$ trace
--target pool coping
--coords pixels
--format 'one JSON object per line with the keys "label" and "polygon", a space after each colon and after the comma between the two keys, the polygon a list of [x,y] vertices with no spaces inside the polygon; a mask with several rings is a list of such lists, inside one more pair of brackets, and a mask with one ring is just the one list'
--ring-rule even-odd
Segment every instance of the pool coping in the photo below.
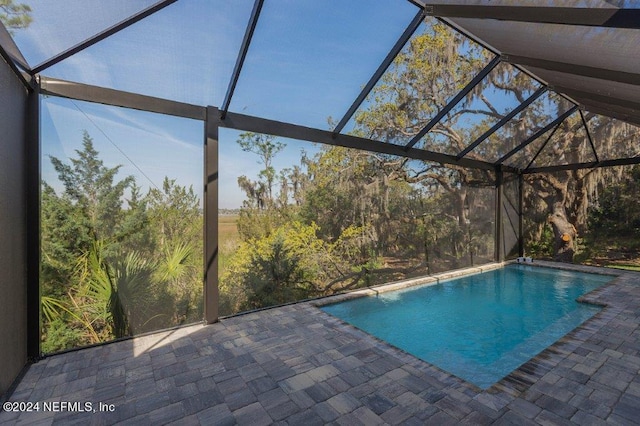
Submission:
{"label": "pool coping", "polygon": [[437,285],[443,281],[464,276],[473,275],[501,268],[515,262],[509,261],[498,262],[477,266],[464,268],[431,275],[406,279],[355,290],[310,301],[313,306],[319,307],[367,296],[375,296],[381,293],[400,290],[413,287],[425,285]]}
{"label": "pool coping", "polygon": [[[602,267],[560,263],[549,261],[536,260],[532,262],[521,263],[516,260],[508,260],[473,267],[469,267],[427,276],[402,280],[361,289],[306,302],[324,314],[339,321],[347,328],[357,333],[366,335],[384,349],[413,367],[431,374],[436,379],[445,382],[455,383],[461,392],[482,399],[482,403],[499,410],[524,393],[540,379],[556,367],[564,359],[573,353],[573,350],[586,341],[608,323],[621,310],[599,299],[616,286],[619,280],[628,274],[628,271],[608,269]],[[363,297],[424,285],[436,285],[445,280],[482,273],[518,263],[529,266],[613,276],[611,281],[579,297],[576,301],[603,307],[600,311],[573,329],[488,388],[484,389],[435,365],[421,359],[389,343],[362,330],[339,318],[333,316],[319,309],[323,306]]]}

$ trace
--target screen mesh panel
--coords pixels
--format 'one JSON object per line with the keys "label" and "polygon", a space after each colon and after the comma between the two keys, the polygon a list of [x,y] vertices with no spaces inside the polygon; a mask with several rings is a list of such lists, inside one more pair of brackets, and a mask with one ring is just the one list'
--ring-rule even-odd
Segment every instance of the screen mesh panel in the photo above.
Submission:
{"label": "screen mesh panel", "polygon": [[239,0],[235,2],[194,0],[177,2],[160,11],[46,70],[45,74],[52,77],[200,105],[220,105],[225,95],[253,4],[252,0]]}
{"label": "screen mesh panel", "polygon": [[[466,98],[461,101],[423,138],[418,146],[434,151],[455,155],[460,152],[510,112],[517,107],[538,88],[539,84],[508,64],[501,63],[492,70]],[[490,160],[484,151],[475,150],[467,155],[484,160]]]}
{"label": "screen mesh panel", "polygon": [[110,1],[94,0],[68,0],[54,1],[32,0],[22,0],[16,3],[28,5],[31,10],[30,15],[32,19],[29,25],[25,28],[14,31],[16,43],[31,66],[35,66],[83,41],[156,3],[158,0],[114,0]]}
{"label": "screen mesh panel", "polygon": [[595,162],[596,158],[590,143],[580,115],[576,112],[570,116],[562,123],[535,160],[531,167],[539,167],[579,163]]}
{"label": "screen mesh panel", "polygon": [[344,131],[368,136],[380,141],[403,145],[407,143],[459,93],[492,59],[492,54],[435,19],[427,18],[412,37],[362,105],[356,112]]}
{"label": "screen mesh panel", "polygon": [[[504,54],[509,54],[570,64],[577,64],[590,67],[624,71],[635,74],[640,67],[640,35],[637,30],[534,23],[468,19],[453,19],[457,24],[478,37]],[[505,38],[505,34],[511,35]]]}
{"label": "screen mesh panel", "polygon": [[337,121],[345,114],[362,87],[366,83],[417,12],[409,2],[380,1],[374,9],[364,0],[346,2],[288,2],[284,8],[281,2],[266,1],[262,9],[230,109],[237,112],[323,129],[330,129],[329,119]]}
{"label": "screen mesh panel", "polygon": [[200,321],[203,315],[202,282],[203,256],[202,177],[203,171],[202,122],[139,111],[53,97],[42,98],[41,266],[40,281],[43,315],[42,349],[47,353],[106,341]]}
{"label": "screen mesh panel", "polygon": [[563,98],[553,93],[546,92],[530,105],[492,135],[475,150],[471,154],[479,155],[475,151],[494,162],[497,161],[534,135],[570,108],[571,104]]}

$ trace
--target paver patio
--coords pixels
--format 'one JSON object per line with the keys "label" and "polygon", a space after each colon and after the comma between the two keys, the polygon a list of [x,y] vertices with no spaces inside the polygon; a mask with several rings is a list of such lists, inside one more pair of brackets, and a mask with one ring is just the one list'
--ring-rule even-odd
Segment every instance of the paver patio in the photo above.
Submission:
{"label": "paver patio", "polygon": [[[195,325],[101,346],[49,357],[31,366],[9,399],[15,402],[40,402],[40,412],[0,412],[0,424],[175,424],[272,424],[310,425],[331,423],[347,425],[404,424],[585,424],[640,424],[640,273],[621,271],[613,282],[589,294],[588,301],[607,305],[602,311],[485,392],[429,364],[392,347],[319,310],[310,301],[229,318],[209,326]],[[97,412],[43,411],[44,401],[89,402]],[[100,402],[114,410],[100,412]]]}

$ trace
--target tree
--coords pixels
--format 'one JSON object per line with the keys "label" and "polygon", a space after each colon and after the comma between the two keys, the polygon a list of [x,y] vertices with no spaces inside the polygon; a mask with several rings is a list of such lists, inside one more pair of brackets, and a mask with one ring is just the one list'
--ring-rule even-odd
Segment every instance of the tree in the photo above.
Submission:
{"label": "tree", "polygon": [[[108,281],[116,278],[109,264],[116,264],[124,247],[138,246],[145,237],[144,204],[138,201],[139,193],[132,177],[126,177],[120,181],[115,180],[120,166],[109,168],[104,165],[93,145],[93,141],[85,130],[82,140],[82,150],[76,150],[77,157],[66,163],[55,157],[49,157],[64,189],[59,196],[49,184],[42,182],[42,270],[41,283],[43,298],[43,311],[49,305],[49,313],[58,312],[56,316],[48,315],[49,319],[44,337],[47,347],[61,349],[50,339],[67,336],[74,330],[85,330],[84,343],[95,343],[110,336],[120,336],[128,332],[129,326],[117,312],[125,313],[118,306],[115,295],[111,300],[111,311],[96,307],[99,293],[97,283],[103,283],[103,289],[108,289]],[[125,211],[122,206],[124,194],[127,189],[131,190],[131,208]],[[93,264],[92,287],[87,282],[89,264]],[[111,331],[105,331],[110,321],[112,325]],[[76,340],[71,339],[68,343],[77,344]],[[139,240],[135,245],[132,240]],[[97,255],[97,245],[100,249]]]}
{"label": "tree", "polygon": [[[155,288],[151,278],[155,265],[135,251],[108,264],[104,258],[105,246],[104,241],[95,241],[89,250],[78,257],[74,270],[78,283],[68,290],[66,298],[43,296],[42,305],[44,316],[49,323],[45,330],[45,341],[43,346],[56,350],[68,348],[65,344],[78,345],[96,343],[107,340],[129,336],[153,329],[148,327],[149,322],[164,312],[157,308],[163,304],[158,302],[159,289]],[[65,338],[63,342],[51,341],[59,337]],[[165,313],[164,317],[170,317],[170,313]],[[168,326],[170,322],[165,321],[163,325]]]}
{"label": "tree", "polygon": [[328,242],[319,237],[319,227],[314,223],[307,224],[295,220],[281,225],[268,235],[243,241],[231,260],[229,266],[220,278],[221,296],[221,312],[228,314],[248,309],[253,309],[296,301],[304,298],[315,297],[359,286],[367,273],[358,267],[361,229],[354,226],[347,228],[336,241]]}
{"label": "tree", "polygon": [[201,226],[202,216],[199,199],[191,185],[187,188],[177,184],[175,179],[164,178],[161,189],[151,188],[145,199],[150,220],[157,231],[157,237],[160,248],[173,247],[184,241],[192,242],[201,239]]}
{"label": "tree", "polygon": [[136,251],[149,256],[157,249],[156,229],[152,226],[149,207],[150,202],[149,195],[145,196],[141,195],[141,188],[133,181],[129,189],[129,196],[126,200],[127,208],[122,210],[122,215],[118,224],[116,233],[120,247],[123,252],[132,251]]}
{"label": "tree", "polygon": [[0,22],[9,30],[10,34],[13,34],[13,30],[25,28],[29,26],[32,21],[31,13],[32,11],[29,5],[21,3],[15,3],[14,0],[0,0]]}
{"label": "tree", "polygon": [[43,294],[58,297],[65,295],[74,282],[72,278],[78,254],[89,250],[92,244],[91,229],[90,224],[79,207],[67,195],[58,196],[50,185],[43,181],[41,196],[41,284]]}
{"label": "tree", "polygon": [[[527,175],[528,190],[525,195],[529,209],[528,215],[539,218],[529,227],[529,240],[538,241],[542,234],[545,221],[550,225],[553,233],[554,259],[571,262],[577,250],[577,239],[597,230],[589,228],[588,213],[590,206],[596,203],[600,192],[624,178],[623,168],[594,168],[579,170],[568,170],[552,173]],[[544,140],[548,140],[546,147],[539,155],[535,165],[544,166],[552,164],[582,163],[595,161],[595,156],[582,121],[577,113],[562,123],[558,130],[552,137],[544,136]],[[639,128],[623,122],[585,112],[585,117],[592,139],[596,141],[599,158],[620,158],[636,155],[637,145],[640,140]]]}
{"label": "tree", "polygon": [[353,225],[363,227],[369,234],[362,239],[373,243],[363,248],[363,256],[379,255],[388,251],[396,242],[397,236],[395,223],[404,215],[397,209],[402,209],[404,199],[411,190],[410,185],[397,174],[398,163],[402,164],[406,160],[373,153],[338,147],[324,147],[311,159],[307,159],[308,174],[311,178],[307,185],[304,201],[301,207],[301,214],[307,222],[314,222],[319,224],[323,238],[333,241],[337,240],[346,228]]}
{"label": "tree", "polygon": [[[44,294],[59,296],[67,293],[68,289],[74,285],[73,269],[78,256],[89,251],[94,241],[103,240],[111,243],[107,249],[110,256],[115,256],[119,249],[120,245],[137,236],[144,239],[144,223],[141,212],[145,206],[135,204],[136,193],[132,177],[127,177],[120,181],[114,183],[119,167],[107,168],[99,158],[99,153],[94,149],[92,139],[85,130],[83,134],[83,150],[76,150],[77,158],[72,158],[68,164],[54,157],[50,158],[64,189],[59,196],[47,182],[42,182],[42,283]],[[122,207],[122,200],[125,190],[131,188],[134,204],[125,212]]]}
{"label": "tree", "polygon": [[106,167],[88,133],[83,132],[82,149],[76,150],[76,157],[64,162],[54,157],[50,158],[64,189],[59,194],[45,181],[42,185],[42,307],[45,320],[43,347],[52,350],[93,343],[199,320],[202,313],[202,217],[200,202],[192,187],[186,188],[176,184],[175,180],[165,178],[161,189],[152,189],[143,196],[133,177],[118,178],[120,166]]}
{"label": "tree", "polygon": [[67,164],[55,157],[49,157],[64,187],[64,196],[81,209],[91,231],[93,240],[111,240],[115,242],[121,237],[122,230],[118,227],[123,217],[122,200],[125,190],[130,189],[134,181],[133,177],[129,176],[119,181],[114,182],[121,166],[109,168],[104,165],[93,145],[93,140],[86,131],[83,132],[82,150],[75,150],[78,157],[70,159],[71,164]]}
{"label": "tree", "polygon": [[640,209],[637,201],[640,197],[640,166],[635,165],[629,169],[621,181],[615,184],[606,186],[599,191],[597,202],[589,210],[589,226],[592,231],[591,233],[595,238],[602,237],[612,237],[619,241],[624,241],[630,238],[636,239],[640,234]]}
{"label": "tree", "polygon": [[[369,97],[370,105],[355,115],[357,135],[394,143],[405,144],[422,130],[429,122],[489,60],[489,55],[477,45],[440,23],[433,22],[424,32],[412,38],[395,60]],[[504,115],[484,93],[484,87],[492,87],[499,91],[514,90],[516,97],[524,99],[528,86],[509,88],[503,84],[515,74],[506,67],[498,67],[466,97],[416,145],[422,148],[456,155]],[[421,186],[434,195],[442,191],[448,192],[451,205],[450,215],[456,219],[457,225],[463,232],[452,233],[452,255],[459,258],[461,247],[468,246],[463,240],[471,223],[469,213],[474,210],[470,186],[489,185],[495,182],[495,176],[490,172],[426,162],[409,161],[405,159],[386,160],[388,178]],[[480,156],[476,152],[470,156]]]}
{"label": "tree", "polygon": [[273,202],[273,187],[276,177],[276,172],[272,164],[274,157],[287,145],[277,140],[274,136],[247,132],[241,134],[237,142],[243,151],[252,153],[258,155],[259,159],[258,163],[264,167],[259,173],[260,181],[256,182],[252,182],[244,176],[241,176],[238,181],[241,187],[250,199],[254,199],[258,207],[262,209],[269,207]]}
{"label": "tree", "polygon": [[[253,153],[259,157],[258,163],[265,167],[258,172],[258,180],[254,181],[243,175],[238,178],[238,185],[245,193],[247,198],[243,203],[237,225],[239,233],[244,239],[259,238],[269,234],[280,225],[292,219],[289,203],[290,199],[290,187],[293,191],[292,197],[300,199],[304,181],[299,169],[276,171],[273,165],[273,161],[276,155],[287,146],[283,143],[277,140],[272,136],[247,132],[240,135],[236,143],[246,152]],[[279,189],[275,188],[277,177],[280,181]]]}
{"label": "tree", "polygon": [[89,312],[105,317],[105,325],[110,327],[111,334],[115,339],[133,335],[134,328],[139,331],[152,314],[146,310],[152,299],[149,295],[151,276],[154,266],[144,259],[136,252],[129,252],[126,257],[118,259],[111,265],[107,263],[103,257],[103,242],[97,241],[89,252],[80,258],[81,285],[76,293],[77,297],[87,299],[80,310],[85,315]]}
{"label": "tree", "polygon": [[202,316],[202,268],[203,262],[201,254],[203,250],[202,231],[203,218],[199,199],[191,186],[187,188],[178,185],[175,180],[165,177],[161,189],[151,188],[146,198],[150,223],[157,246],[153,255],[157,262],[154,277],[156,281],[164,283],[173,307],[173,324],[197,321]]}
{"label": "tree", "polygon": [[[488,60],[488,53],[440,23],[433,22],[423,33],[412,38],[369,97],[369,106],[356,114],[356,134],[387,142],[405,144],[423,128]],[[537,83],[511,66],[500,63],[416,145],[437,152],[457,154],[507,114],[511,108],[500,107],[500,97],[508,97],[521,104],[537,87]],[[611,180],[618,173],[599,170],[559,173],[552,176],[527,175],[528,187],[542,195],[542,202],[535,205],[546,209],[546,218],[553,228],[556,242],[555,258],[570,261],[574,252],[577,235],[585,230],[587,205],[593,200],[598,180]],[[500,139],[485,141],[466,156],[491,162],[497,159],[568,109],[570,104],[559,96],[544,95],[500,130]],[[496,179],[488,172],[430,163],[404,176],[408,182],[436,185],[450,194],[450,201],[460,229],[464,229],[469,220],[466,213],[474,210],[469,201],[469,187],[479,182],[489,183]],[[595,161],[580,118],[577,114],[564,122],[554,139],[544,151],[554,163]],[[601,150],[609,154],[623,141],[627,147],[640,138],[640,131],[629,131],[629,125],[587,113],[585,117]],[[532,159],[541,144],[536,141],[527,152]],[[398,163],[398,172],[402,173],[405,164]],[[619,158],[613,154],[606,158]],[[542,232],[539,225],[535,232]]]}

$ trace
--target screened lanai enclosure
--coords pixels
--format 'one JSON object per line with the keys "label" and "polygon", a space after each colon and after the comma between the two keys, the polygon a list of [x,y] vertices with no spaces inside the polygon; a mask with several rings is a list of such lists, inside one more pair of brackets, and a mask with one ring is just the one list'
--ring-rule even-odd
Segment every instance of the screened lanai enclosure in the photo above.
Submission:
{"label": "screened lanai enclosure", "polygon": [[389,282],[525,256],[568,262],[592,262],[612,250],[622,257],[638,252],[640,167],[640,2],[629,0],[490,1],[483,0],[413,1],[161,0],[68,1],[0,0],[0,102],[2,138],[0,153],[2,308],[0,312],[1,393],[5,391],[27,361],[52,353],[201,321],[212,323],[224,316]]}

